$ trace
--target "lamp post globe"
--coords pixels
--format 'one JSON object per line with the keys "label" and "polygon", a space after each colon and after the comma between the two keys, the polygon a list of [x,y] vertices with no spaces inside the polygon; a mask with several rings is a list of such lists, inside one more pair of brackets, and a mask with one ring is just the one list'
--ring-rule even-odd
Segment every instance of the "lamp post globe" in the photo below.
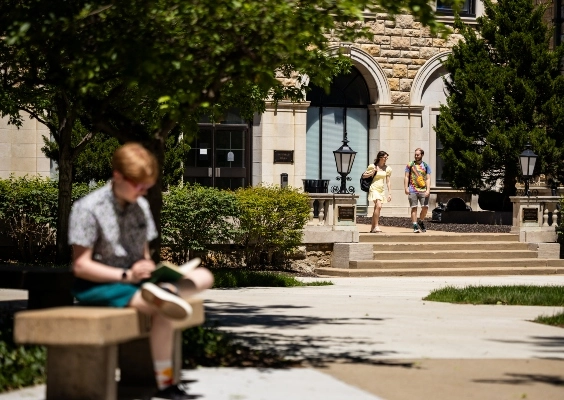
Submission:
{"label": "lamp post globe", "polygon": [[525,195],[530,197],[529,186],[529,180],[533,175],[536,162],[538,157],[531,149],[530,143],[527,143],[523,152],[519,155],[520,161],[522,174],[525,181]]}
{"label": "lamp post globe", "polygon": [[342,144],[339,149],[333,151],[336,164],[337,172],[339,173],[340,177],[341,184],[340,189],[338,192],[340,194],[345,194],[349,193],[346,186],[347,175],[350,174],[354,161],[355,157],[357,153],[348,146],[348,141],[345,137]]}

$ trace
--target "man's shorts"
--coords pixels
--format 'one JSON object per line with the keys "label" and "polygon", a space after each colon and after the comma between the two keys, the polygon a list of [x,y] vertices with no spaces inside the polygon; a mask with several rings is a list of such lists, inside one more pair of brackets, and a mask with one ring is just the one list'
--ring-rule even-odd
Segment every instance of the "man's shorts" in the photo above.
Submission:
{"label": "man's shorts", "polygon": [[139,289],[139,285],[116,282],[114,283],[105,283],[97,284],[83,290],[78,290],[75,288],[72,292],[81,305],[103,306],[116,307],[122,308],[127,306],[133,296]]}
{"label": "man's shorts", "polygon": [[409,193],[408,197],[409,203],[411,208],[417,208],[419,202],[422,208],[423,207],[428,207],[429,197],[430,196],[425,196],[425,193],[421,193],[417,192],[418,193]]}

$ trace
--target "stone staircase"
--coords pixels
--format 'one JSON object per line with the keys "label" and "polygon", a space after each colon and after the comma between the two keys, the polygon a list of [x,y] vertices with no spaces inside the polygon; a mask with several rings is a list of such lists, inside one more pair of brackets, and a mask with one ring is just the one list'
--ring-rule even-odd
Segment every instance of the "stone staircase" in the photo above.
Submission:
{"label": "stone staircase", "polygon": [[360,244],[372,244],[373,259],[360,259],[357,252],[352,248],[347,268],[324,267],[316,269],[316,274],[331,276],[366,277],[383,276],[464,276],[487,275],[533,275],[564,274],[564,260],[539,258],[539,254],[532,244],[520,243],[517,235],[505,233],[452,233],[436,232],[422,234],[404,233],[360,234]]}

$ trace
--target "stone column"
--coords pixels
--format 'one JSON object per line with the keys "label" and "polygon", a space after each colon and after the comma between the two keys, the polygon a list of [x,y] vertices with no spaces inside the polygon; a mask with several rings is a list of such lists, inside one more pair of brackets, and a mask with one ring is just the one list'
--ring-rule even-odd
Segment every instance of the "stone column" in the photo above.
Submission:
{"label": "stone column", "polygon": [[[271,184],[280,184],[280,174],[287,173],[289,186],[301,188],[303,185],[302,180],[306,175],[306,134],[307,110],[309,102],[294,103],[281,100],[277,105],[268,104],[264,113],[255,117],[253,125],[253,152],[252,156],[253,172],[252,184],[256,185],[260,183]],[[274,150],[294,151],[294,163],[274,163]]]}

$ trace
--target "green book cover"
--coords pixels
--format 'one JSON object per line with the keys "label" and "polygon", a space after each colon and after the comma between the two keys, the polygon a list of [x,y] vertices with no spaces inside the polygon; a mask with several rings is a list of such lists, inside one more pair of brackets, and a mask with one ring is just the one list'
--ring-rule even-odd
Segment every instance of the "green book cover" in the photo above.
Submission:
{"label": "green book cover", "polygon": [[184,275],[180,269],[175,265],[171,263],[167,262],[162,262],[157,265],[155,270],[151,273],[151,277],[148,281],[154,283],[163,282],[175,282],[181,279]]}

